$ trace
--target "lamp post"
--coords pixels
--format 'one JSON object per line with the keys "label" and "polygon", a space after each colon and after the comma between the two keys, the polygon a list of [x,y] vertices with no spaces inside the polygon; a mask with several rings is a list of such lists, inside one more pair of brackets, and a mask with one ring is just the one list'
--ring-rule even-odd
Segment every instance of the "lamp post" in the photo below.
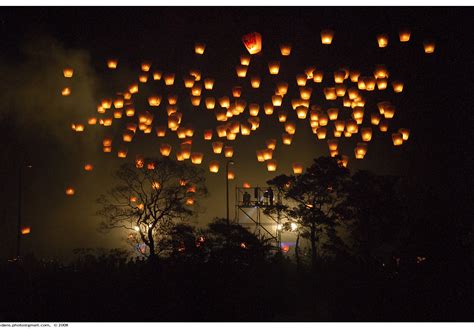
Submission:
{"label": "lamp post", "polygon": [[21,245],[21,237],[22,233],[21,233],[22,211],[22,200],[23,178],[23,169],[26,168],[31,169],[32,165],[22,162],[19,167],[18,184],[18,212],[17,233],[17,246],[16,259],[18,260],[20,259]]}
{"label": "lamp post", "polygon": [[230,163],[232,166],[234,163],[234,161],[230,160],[226,162],[226,173],[225,177],[226,181],[226,218],[228,226],[230,224],[229,215],[229,186],[228,171]]}

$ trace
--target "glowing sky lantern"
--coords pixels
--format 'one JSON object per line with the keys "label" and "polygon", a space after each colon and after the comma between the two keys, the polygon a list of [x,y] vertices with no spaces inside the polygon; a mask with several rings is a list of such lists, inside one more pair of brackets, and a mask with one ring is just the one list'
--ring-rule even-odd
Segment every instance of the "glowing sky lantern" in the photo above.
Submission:
{"label": "glowing sky lantern", "polygon": [[400,42],[407,42],[409,41],[411,36],[411,32],[410,30],[405,28],[406,29],[401,29],[399,32],[399,38]]}
{"label": "glowing sky lantern", "polygon": [[386,34],[380,34],[378,35],[377,36],[377,40],[378,46],[379,48],[383,48],[387,47],[389,41],[388,40],[388,35]]}
{"label": "glowing sky lantern", "polygon": [[71,89],[70,87],[66,87],[61,90],[61,95],[64,96],[70,96],[71,94]]}
{"label": "glowing sky lantern", "polygon": [[118,60],[116,59],[111,59],[107,60],[107,67],[110,69],[116,69],[118,65]]}
{"label": "glowing sky lantern", "polygon": [[75,192],[74,188],[70,187],[67,187],[65,190],[65,194],[68,196],[72,196],[76,193]]}
{"label": "glowing sky lantern", "polygon": [[252,55],[259,53],[262,49],[262,37],[260,33],[256,32],[252,32],[247,34],[242,37],[242,41],[248,52]]}
{"label": "glowing sky lantern", "polygon": [[219,161],[213,160],[214,161],[210,161],[209,166],[209,171],[212,173],[218,173],[219,169]]}
{"label": "glowing sky lantern", "polygon": [[322,44],[328,45],[332,43],[334,35],[334,31],[332,30],[326,29],[321,31],[321,40]]}
{"label": "glowing sky lantern", "polygon": [[23,235],[27,235],[31,233],[31,227],[27,226],[23,227],[21,229],[21,234]]}
{"label": "glowing sky lantern", "polygon": [[63,74],[65,78],[71,78],[73,76],[74,70],[72,68],[68,67],[63,69]]}
{"label": "glowing sky lantern", "polygon": [[283,43],[278,47],[280,47],[280,51],[282,56],[288,56],[292,53],[291,52],[292,47],[290,43]]}
{"label": "glowing sky lantern", "polygon": [[194,50],[195,48],[195,53],[199,55],[203,55],[205,51],[206,47],[206,44],[202,42],[196,42],[195,45]]}

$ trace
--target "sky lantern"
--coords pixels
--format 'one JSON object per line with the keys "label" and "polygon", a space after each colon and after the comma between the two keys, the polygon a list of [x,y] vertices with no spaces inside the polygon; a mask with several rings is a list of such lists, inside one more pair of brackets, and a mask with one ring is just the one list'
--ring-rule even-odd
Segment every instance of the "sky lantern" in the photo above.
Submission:
{"label": "sky lantern", "polygon": [[347,88],[344,84],[340,83],[338,83],[337,85],[336,83],[335,89],[337,97],[341,97],[345,96],[347,89]]}
{"label": "sky lantern", "polygon": [[68,196],[72,196],[76,193],[75,192],[74,188],[70,187],[67,187],[65,190],[65,194]]}
{"label": "sky lantern", "polygon": [[260,122],[260,118],[258,117],[251,117],[246,120],[252,125],[252,128],[250,129],[254,130],[258,129]]}
{"label": "sky lantern", "polygon": [[323,90],[326,100],[335,100],[337,99],[337,95],[334,87],[327,87],[323,89]]}
{"label": "sky lantern", "polygon": [[158,107],[160,105],[162,97],[158,95],[153,95],[149,97],[148,98],[148,102],[149,106],[154,107]]}
{"label": "sky lantern", "polygon": [[276,160],[269,160],[265,163],[267,163],[267,169],[269,172],[273,172],[276,171],[277,167],[277,163]]}
{"label": "sky lantern", "polygon": [[31,233],[31,227],[27,226],[25,226],[21,228],[21,234],[23,235],[27,235]]}
{"label": "sky lantern", "polygon": [[120,98],[115,99],[113,102],[114,108],[119,109],[123,108],[124,104],[124,99],[120,97]]}
{"label": "sky lantern", "polygon": [[133,140],[134,134],[133,132],[129,130],[125,130],[122,135],[122,138],[124,142],[131,142]]}
{"label": "sky lantern", "polygon": [[168,94],[167,98],[168,100],[168,104],[171,105],[176,105],[178,100],[178,95],[176,94]]}
{"label": "sky lantern", "polygon": [[182,154],[182,151],[178,150],[175,155],[176,155],[176,160],[179,161],[183,161],[185,160]]}
{"label": "sky lantern", "polygon": [[286,123],[285,121],[285,125],[284,127],[286,132],[291,135],[295,134],[296,130],[296,126],[295,123],[291,121],[287,121]]}
{"label": "sky lantern", "polygon": [[273,104],[269,103],[264,103],[264,111],[266,115],[272,115],[273,113],[274,107],[273,109]]}
{"label": "sky lantern", "polygon": [[288,115],[286,111],[282,110],[278,111],[278,121],[281,122],[286,122],[287,118],[287,114]]}
{"label": "sky lantern", "polygon": [[163,72],[159,70],[155,70],[152,74],[153,78],[153,80],[157,81],[162,79]]}
{"label": "sky lantern", "polygon": [[130,85],[128,89],[128,90],[131,94],[135,94],[138,93],[139,89],[138,83],[137,85],[136,83],[131,85]]}
{"label": "sky lantern", "polygon": [[195,96],[191,95],[190,97],[191,99],[191,103],[192,105],[197,107],[198,106],[199,106],[201,101],[201,97],[199,96]]}
{"label": "sky lantern", "polygon": [[379,124],[379,130],[382,132],[387,132],[388,130],[389,124],[387,120],[381,120]]}
{"label": "sky lantern", "polygon": [[311,97],[312,92],[312,88],[308,87],[301,87],[299,88],[300,92],[300,96],[302,100],[309,100]]}
{"label": "sky lantern", "polygon": [[334,35],[334,31],[329,29],[326,29],[321,31],[321,40],[322,44],[328,45],[332,43]]}
{"label": "sky lantern", "polygon": [[376,125],[378,125],[381,119],[381,116],[377,113],[372,113],[371,116],[371,124]]}
{"label": "sky lantern", "polygon": [[118,150],[117,154],[118,158],[125,158],[127,157],[127,153],[128,153],[127,149],[123,148],[119,150]]}
{"label": "sky lantern", "polygon": [[364,81],[364,84],[365,90],[370,91],[371,91],[375,90],[376,82],[376,78],[372,77],[365,77],[363,83]]}
{"label": "sky lantern", "polygon": [[242,54],[240,57],[240,61],[241,65],[248,66],[249,66],[251,58],[252,57],[246,54]]}
{"label": "sky lantern", "polygon": [[411,31],[408,29],[404,28],[399,31],[399,38],[400,42],[408,42],[410,39],[411,35]]}
{"label": "sky lantern", "polygon": [[292,165],[293,173],[296,175],[302,174],[303,170],[303,165],[299,163],[293,163]]}
{"label": "sky lantern", "polygon": [[334,82],[337,83],[343,83],[345,79],[346,73],[346,72],[342,70],[337,70],[339,71],[335,71],[333,75],[334,75]]}
{"label": "sky lantern", "polygon": [[384,48],[388,46],[388,35],[386,34],[380,34],[376,36],[377,40],[378,46],[380,48]]}
{"label": "sky lantern", "polygon": [[72,78],[73,76],[74,71],[71,67],[67,67],[63,69],[63,74],[65,78]]}
{"label": "sky lantern", "polygon": [[69,96],[71,93],[71,89],[70,87],[66,87],[61,90],[61,95],[64,96]]}
{"label": "sky lantern", "polygon": [[242,92],[242,87],[238,86],[234,86],[232,89],[232,96],[235,98],[239,98],[241,96]]}
{"label": "sky lantern", "polygon": [[392,84],[393,89],[395,93],[401,93],[403,91],[404,85],[402,81],[393,81]]}
{"label": "sky lantern", "polygon": [[325,113],[321,113],[318,118],[318,124],[321,126],[325,126],[327,125],[329,121],[329,117]]}
{"label": "sky lantern", "polygon": [[339,154],[339,152],[336,148],[336,150],[330,150],[330,156],[334,158],[335,157]]}
{"label": "sky lantern", "polygon": [[252,88],[256,89],[260,87],[261,81],[260,77],[257,75],[253,75],[250,77],[250,81]]}
{"label": "sky lantern", "polygon": [[127,117],[133,117],[135,115],[135,111],[134,107],[130,106],[126,106],[128,107],[125,109],[125,113]]}
{"label": "sky lantern", "polygon": [[424,51],[427,55],[428,54],[434,53],[435,49],[435,42],[431,40],[426,40],[424,41],[423,42]]}
{"label": "sky lantern", "polygon": [[357,133],[358,129],[356,120],[348,119],[346,123],[346,131],[352,133],[350,134]]}
{"label": "sky lantern", "polygon": [[294,136],[287,133],[282,133],[282,143],[285,145],[291,145],[293,137]]}
{"label": "sky lantern", "polygon": [[213,130],[211,129],[208,129],[204,130],[203,134],[204,140],[212,140],[213,132]]}
{"label": "sky lantern", "polygon": [[141,70],[144,72],[149,72],[149,71],[151,67],[151,62],[147,61],[143,61],[145,62],[142,62],[141,66]]}
{"label": "sky lantern", "polygon": [[338,116],[339,110],[338,108],[329,108],[327,111],[328,116],[331,121],[337,120]]}
{"label": "sky lantern", "polygon": [[216,101],[215,98],[211,97],[206,97],[205,102],[206,109],[207,109],[211,110],[215,108]]}
{"label": "sky lantern", "polygon": [[112,147],[110,146],[103,146],[103,152],[106,153],[111,153],[112,149]]}
{"label": "sky lantern", "polygon": [[195,80],[193,76],[189,75],[185,75],[183,78],[183,80],[185,88],[192,88],[194,86]]}
{"label": "sky lantern", "polygon": [[206,90],[212,90],[215,82],[215,79],[211,78],[208,78],[204,79],[204,86]]}
{"label": "sky lantern", "polygon": [[195,53],[199,55],[203,55],[205,51],[206,47],[206,44],[202,42],[196,42],[194,47],[195,51]]}
{"label": "sky lantern", "polygon": [[84,165],[84,170],[87,171],[92,171],[93,169],[93,165],[89,163],[88,163]]}
{"label": "sky lantern", "polygon": [[306,119],[308,111],[308,108],[302,105],[299,106],[295,109],[298,119]]}
{"label": "sky lantern", "polygon": [[314,70],[313,73],[313,81],[316,83],[321,83],[323,81],[324,73],[323,71],[319,70]]}
{"label": "sky lantern", "polygon": [[402,134],[397,132],[398,133],[392,133],[392,141],[394,146],[398,146],[403,144],[403,138]]}
{"label": "sky lantern", "polygon": [[174,84],[175,78],[175,74],[173,73],[164,73],[163,76],[164,81],[166,86],[170,86]]}
{"label": "sky lantern", "polygon": [[265,143],[266,143],[267,148],[273,150],[276,148],[276,141],[277,143],[276,139],[272,139],[274,138],[270,139],[267,139]]}
{"label": "sky lantern", "polygon": [[283,99],[283,97],[279,95],[272,95],[272,102],[273,106],[277,107],[281,106]]}
{"label": "sky lantern", "polygon": [[218,173],[219,169],[219,161],[213,160],[214,161],[210,161],[209,166],[209,171],[212,173]]}
{"label": "sky lantern", "polygon": [[118,65],[118,60],[116,59],[108,59],[107,62],[107,67],[110,69],[116,69]]}
{"label": "sky lantern", "polygon": [[234,180],[235,178],[235,174],[233,170],[231,169],[229,169],[227,175],[227,179],[230,180]]}
{"label": "sky lantern", "polygon": [[258,116],[259,110],[259,105],[255,103],[250,103],[249,106],[249,115],[254,117]]}
{"label": "sky lantern", "polygon": [[335,130],[339,132],[343,132],[345,128],[345,121],[343,120],[337,120],[334,122]]}
{"label": "sky lantern", "polygon": [[148,79],[148,74],[140,74],[139,77],[139,82],[142,83],[147,83]]}
{"label": "sky lantern", "polygon": [[247,73],[248,67],[249,66],[241,65],[237,65],[236,67],[236,71],[237,77],[241,78],[245,78]]}
{"label": "sky lantern", "polygon": [[298,86],[306,86],[307,81],[307,77],[306,74],[297,74],[296,77],[296,81]]}
{"label": "sky lantern", "polygon": [[190,69],[189,71],[189,75],[194,77],[195,81],[200,81],[202,76],[201,73],[201,71],[197,69]]}
{"label": "sky lantern", "polygon": [[325,127],[318,127],[316,130],[317,138],[321,140],[321,139],[325,139],[327,134],[327,128]]}
{"label": "sky lantern", "polygon": [[172,148],[173,147],[169,144],[165,143],[161,143],[160,148],[160,152],[162,156],[169,156],[171,152]]}
{"label": "sky lantern", "polygon": [[260,162],[264,162],[265,160],[264,156],[263,155],[263,150],[258,150],[256,151],[257,161]]}
{"label": "sky lantern", "polygon": [[229,108],[230,104],[230,100],[229,97],[225,96],[224,96],[220,98],[219,99],[219,105],[223,108]]}
{"label": "sky lantern", "polygon": [[402,134],[403,141],[404,141],[408,140],[410,133],[410,129],[405,128],[401,128],[397,131],[401,134]]}
{"label": "sky lantern", "polygon": [[242,37],[242,41],[248,52],[252,55],[256,54],[260,52],[262,48],[262,37],[260,33],[256,32],[252,32],[247,34]]}
{"label": "sky lantern", "polygon": [[200,96],[202,92],[202,87],[201,83],[197,82],[199,83],[195,83],[191,89],[191,95],[194,96]]}
{"label": "sky lantern", "polygon": [[362,128],[361,129],[361,137],[364,142],[368,142],[371,141],[372,137],[372,128],[368,127],[364,127]]}
{"label": "sky lantern", "polygon": [[385,90],[387,87],[388,82],[387,78],[377,78],[376,81],[378,90]]}
{"label": "sky lantern", "polygon": [[216,154],[220,154],[222,152],[223,146],[223,142],[217,141],[216,142],[212,142],[213,153],[214,152]]}
{"label": "sky lantern", "polygon": [[395,113],[395,106],[394,106],[390,104],[383,108],[385,109],[384,110],[383,115],[385,119],[392,119],[394,117]]}
{"label": "sky lantern", "polygon": [[268,148],[261,151],[264,153],[262,153],[263,155],[264,160],[271,160],[273,156],[273,150]]}
{"label": "sky lantern", "polygon": [[246,123],[242,123],[240,126],[241,135],[246,136],[250,135],[251,131],[251,125]]}
{"label": "sky lantern", "polygon": [[272,75],[277,75],[279,73],[280,67],[280,62],[278,61],[271,61],[268,63],[269,73]]}
{"label": "sky lantern", "polygon": [[289,56],[291,54],[292,46],[290,43],[282,43],[279,45],[280,51],[282,56]]}
{"label": "sky lantern", "polygon": [[232,146],[225,146],[224,149],[224,156],[227,158],[231,158],[233,155],[234,151]]}
{"label": "sky lantern", "polygon": [[357,145],[354,150],[356,159],[363,159],[365,156],[367,152],[367,143],[357,143]]}
{"label": "sky lantern", "polygon": [[284,81],[281,81],[277,83],[276,88],[278,92],[279,95],[285,95],[287,93],[288,89],[288,83]]}
{"label": "sky lantern", "polygon": [[156,126],[155,128],[156,136],[159,137],[165,137],[166,133],[166,126]]}
{"label": "sky lantern", "polygon": [[333,151],[338,149],[338,139],[328,139],[327,141],[328,147],[330,151]]}
{"label": "sky lantern", "polygon": [[349,76],[350,80],[355,83],[359,81],[358,80],[361,74],[361,72],[357,70],[351,70]]}

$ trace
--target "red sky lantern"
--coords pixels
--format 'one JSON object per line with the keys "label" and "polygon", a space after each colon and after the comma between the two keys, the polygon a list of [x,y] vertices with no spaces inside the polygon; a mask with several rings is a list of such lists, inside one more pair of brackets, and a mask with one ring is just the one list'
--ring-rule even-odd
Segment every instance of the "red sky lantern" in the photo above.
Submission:
{"label": "red sky lantern", "polygon": [[246,48],[251,55],[256,54],[260,52],[262,48],[262,37],[260,33],[256,32],[252,32],[247,34],[242,37],[242,40]]}

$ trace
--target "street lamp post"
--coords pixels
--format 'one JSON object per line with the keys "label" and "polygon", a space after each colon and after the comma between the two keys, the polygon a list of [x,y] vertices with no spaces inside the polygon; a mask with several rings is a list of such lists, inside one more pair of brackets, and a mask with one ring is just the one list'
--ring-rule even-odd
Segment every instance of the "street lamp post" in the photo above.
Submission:
{"label": "street lamp post", "polygon": [[230,224],[229,215],[229,184],[228,173],[229,165],[232,164],[233,166],[234,162],[232,160],[228,160],[226,164],[226,173],[225,177],[226,181],[226,218],[228,226]]}

